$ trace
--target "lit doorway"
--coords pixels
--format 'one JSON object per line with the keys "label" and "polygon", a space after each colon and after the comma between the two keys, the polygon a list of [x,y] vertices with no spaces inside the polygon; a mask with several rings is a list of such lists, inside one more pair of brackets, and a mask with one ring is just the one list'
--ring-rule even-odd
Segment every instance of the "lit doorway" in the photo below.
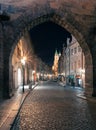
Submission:
{"label": "lit doorway", "polygon": [[17,75],[18,79],[18,87],[22,85],[22,73],[20,68],[18,68],[18,77]]}

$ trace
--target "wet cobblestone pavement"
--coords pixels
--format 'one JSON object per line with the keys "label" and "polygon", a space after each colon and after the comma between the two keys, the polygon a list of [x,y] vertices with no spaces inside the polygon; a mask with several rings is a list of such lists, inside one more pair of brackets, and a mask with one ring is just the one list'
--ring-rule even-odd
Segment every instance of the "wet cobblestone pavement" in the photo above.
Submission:
{"label": "wet cobblestone pavement", "polygon": [[91,102],[78,97],[77,96],[78,93],[82,93],[82,90],[75,89],[69,88],[69,89],[62,87],[59,85],[55,83],[49,82],[51,83],[46,82],[45,84],[40,84],[42,85],[38,86],[32,91],[30,93],[26,99],[15,122],[14,127],[13,126],[12,130],[96,130],[96,103]]}

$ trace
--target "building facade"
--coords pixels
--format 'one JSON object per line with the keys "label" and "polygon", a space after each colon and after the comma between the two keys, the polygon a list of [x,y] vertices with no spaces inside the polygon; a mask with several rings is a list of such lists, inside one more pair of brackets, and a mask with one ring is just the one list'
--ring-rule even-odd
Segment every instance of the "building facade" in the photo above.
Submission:
{"label": "building facade", "polygon": [[[30,41],[30,39],[28,33],[26,33],[25,36],[22,37],[18,42],[18,43],[15,48],[12,58],[12,70],[11,83],[11,87],[12,85],[14,89],[13,90],[17,89],[18,87],[23,85],[23,81],[26,86],[28,83],[29,83],[32,76],[32,74],[30,75],[32,69],[33,69],[31,65],[32,58],[33,54],[32,45]],[[25,62],[23,65],[22,62],[23,58],[25,58],[23,62]]]}
{"label": "building facade", "polygon": [[64,63],[66,67],[65,68],[66,84],[70,85],[77,86],[85,87],[85,60],[84,53],[83,53],[81,48],[77,40],[72,36],[72,40],[70,44],[68,40],[67,43],[67,47],[65,51],[65,58],[66,56]]}
{"label": "building facade", "polygon": [[[29,4],[25,4],[25,1],[23,1],[19,4],[15,2],[16,0],[13,1],[12,0],[13,10],[15,6],[16,7],[12,14],[12,10],[8,13],[11,15],[11,19],[8,23],[4,22],[6,29],[5,27],[2,31],[2,28],[0,24],[0,42],[1,40],[0,47],[0,95],[4,95],[4,97],[8,97],[10,88],[10,75],[12,75],[10,72],[10,66],[11,58],[14,46],[14,45],[18,44],[14,41],[16,41],[22,36],[20,35],[24,33],[25,29],[29,30],[29,29],[34,27],[44,22],[48,22],[48,20],[53,22],[57,24],[66,29],[74,35],[80,44],[84,52],[86,61],[85,64],[86,76],[85,81],[86,79],[86,92],[89,91],[94,96],[96,96],[96,45],[96,22],[95,24],[96,18],[96,13],[94,13],[96,9],[96,4],[94,0],[90,2],[90,0],[88,0],[87,5],[85,1],[77,1],[69,1],[65,0],[61,2],[57,1],[42,1],[42,5],[39,0],[35,2],[34,1],[26,2]],[[1,2],[8,7],[8,3],[10,6],[10,0],[6,0],[6,4],[5,3],[5,0]],[[23,15],[26,10],[28,10],[26,14],[24,15]],[[19,5],[20,10],[16,9]],[[23,5],[25,5],[25,8],[22,8]],[[64,5],[68,3],[68,6]],[[91,5],[89,9],[89,7],[90,3]],[[30,4],[30,9],[29,7]],[[80,8],[75,8],[78,7]]]}

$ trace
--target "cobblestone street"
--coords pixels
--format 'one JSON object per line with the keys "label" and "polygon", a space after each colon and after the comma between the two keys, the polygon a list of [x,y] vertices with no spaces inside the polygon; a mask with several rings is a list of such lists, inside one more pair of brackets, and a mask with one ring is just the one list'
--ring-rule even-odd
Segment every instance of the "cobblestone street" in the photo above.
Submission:
{"label": "cobblestone street", "polygon": [[65,87],[65,88],[61,86],[55,82],[47,82],[43,83],[43,82],[39,85],[32,91],[30,93],[26,99],[15,122],[13,126],[12,130],[96,130],[96,103],[86,100],[77,96],[78,94],[83,93],[82,89],[72,88]]}

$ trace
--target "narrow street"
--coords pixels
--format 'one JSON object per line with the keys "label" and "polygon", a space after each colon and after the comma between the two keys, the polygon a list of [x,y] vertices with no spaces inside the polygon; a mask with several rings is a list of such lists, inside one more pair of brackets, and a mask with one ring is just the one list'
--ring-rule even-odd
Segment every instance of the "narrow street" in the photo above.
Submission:
{"label": "narrow street", "polygon": [[83,91],[82,89],[67,87],[60,86],[57,82],[47,81],[43,81],[39,84],[41,85],[36,86],[34,90],[32,90],[26,99],[15,122],[13,126],[12,130],[96,130],[96,103],[86,100],[82,98],[78,97],[78,95],[83,93]]}
{"label": "narrow street", "polygon": [[0,0],[0,130],[96,130],[96,0],[30,0]]}

